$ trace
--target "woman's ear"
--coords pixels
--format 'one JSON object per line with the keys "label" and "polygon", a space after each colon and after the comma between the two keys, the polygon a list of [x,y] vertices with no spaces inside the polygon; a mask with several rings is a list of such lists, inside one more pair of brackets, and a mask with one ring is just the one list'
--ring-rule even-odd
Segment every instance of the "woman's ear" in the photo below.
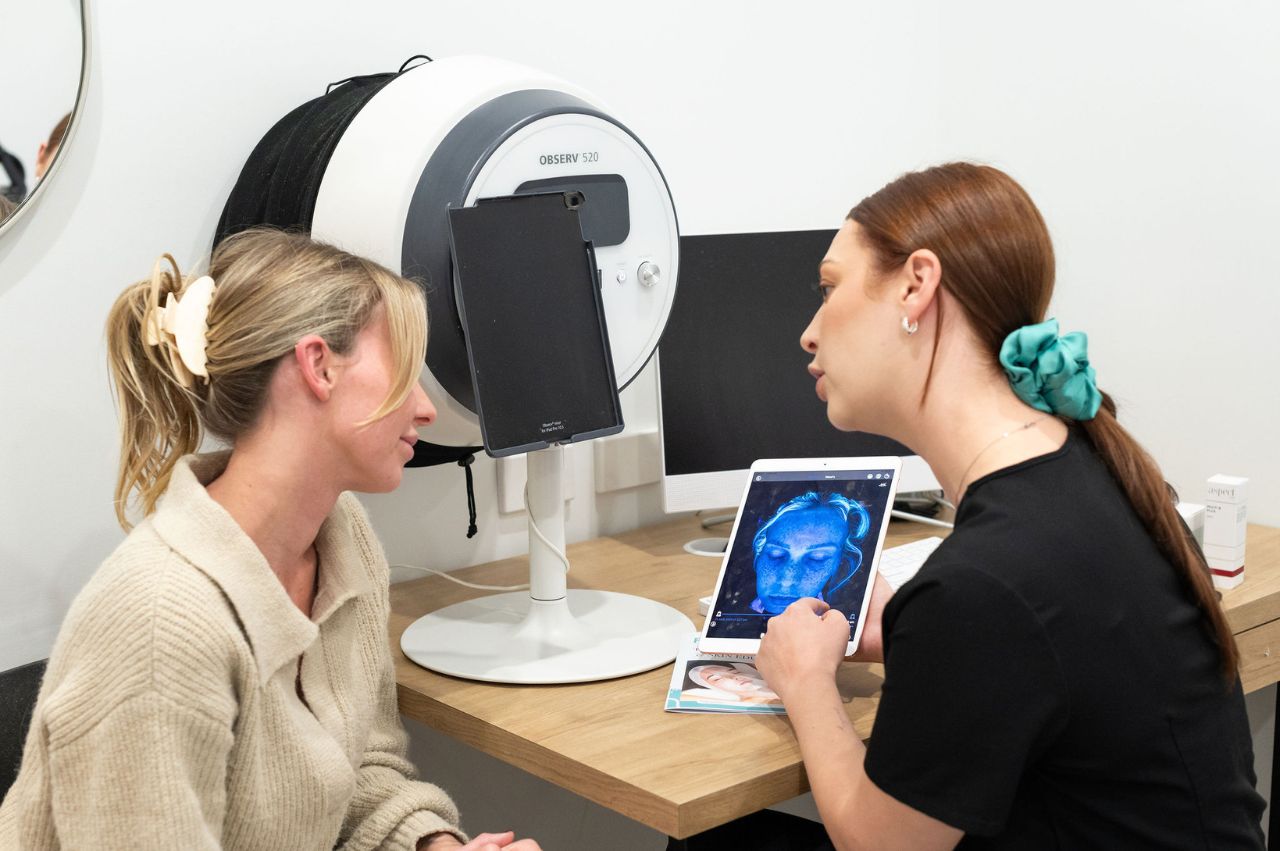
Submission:
{"label": "woman's ear", "polygon": [[294,356],[297,367],[309,392],[319,401],[325,401],[329,399],[336,381],[336,357],[325,340],[319,336],[313,334],[302,337],[295,345]]}
{"label": "woman's ear", "polygon": [[935,253],[928,249],[918,249],[909,256],[903,267],[902,274],[903,284],[900,290],[901,307],[907,322],[913,324],[918,323],[934,302],[941,279],[941,262]]}

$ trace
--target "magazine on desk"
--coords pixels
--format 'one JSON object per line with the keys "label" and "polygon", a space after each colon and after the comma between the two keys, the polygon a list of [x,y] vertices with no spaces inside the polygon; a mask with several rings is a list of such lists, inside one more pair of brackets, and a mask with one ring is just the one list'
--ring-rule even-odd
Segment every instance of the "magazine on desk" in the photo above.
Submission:
{"label": "magazine on desk", "polygon": [[672,677],[665,705],[666,711],[694,713],[739,713],[777,715],[786,714],[782,701],[767,685],[754,665],[754,656],[706,655],[697,653],[698,634],[694,633],[684,640],[674,664]]}

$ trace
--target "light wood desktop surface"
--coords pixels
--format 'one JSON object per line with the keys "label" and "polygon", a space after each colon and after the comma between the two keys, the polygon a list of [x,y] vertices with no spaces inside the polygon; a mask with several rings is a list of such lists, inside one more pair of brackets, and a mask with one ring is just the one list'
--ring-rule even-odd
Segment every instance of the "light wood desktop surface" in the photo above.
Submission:
{"label": "light wood desktop surface", "polygon": [[[667,713],[662,709],[671,673],[670,664],[644,674],[598,683],[552,686],[509,686],[471,682],[429,672],[406,659],[399,649],[400,635],[424,613],[483,593],[434,577],[396,584],[392,589],[390,633],[402,714],[670,836],[682,838],[807,792],[808,786],[796,740],[785,717]],[[569,586],[631,593],[667,602],[701,626],[696,601],[713,590],[720,560],[684,553],[684,542],[708,535],[693,518],[682,519],[569,546]],[[1249,526],[1245,584],[1224,594],[1228,617],[1240,645],[1244,690],[1252,691],[1280,680],[1280,529]],[[870,734],[883,676],[882,665],[845,664],[838,680],[856,730],[865,740]],[[527,581],[527,561],[521,556],[457,571],[457,577],[486,584],[511,585]],[[886,547],[947,531],[896,520],[890,527]]]}

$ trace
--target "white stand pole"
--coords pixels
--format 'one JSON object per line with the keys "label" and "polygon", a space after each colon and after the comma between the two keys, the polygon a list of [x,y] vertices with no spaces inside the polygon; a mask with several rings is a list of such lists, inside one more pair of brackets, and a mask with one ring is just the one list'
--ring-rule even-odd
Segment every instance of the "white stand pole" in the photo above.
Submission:
{"label": "white stand pole", "polygon": [[428,669],[468,679],[509,683],[563,683],[593,681],[628,675],[665,665],[674,659],[680,642],[695,629],[689,619],[673,608],[645,598],[611,592],[567,589],[566,561],[562,559],[565,537],[561,447],[553,447],[528,454],[528,484],[530,591],[492,595],[449,606],[418,619],[402,635],[401,646],[407,657]]}
{"label": "white stand pole", "polygon": [[595,641],[594,635],[575,620],[569,609],[567,597],[567,564],[564,556],[565,546],[564,500],[562,495],[563,449],[555,446],[527,454],[527,499],[530,572],[530,604],[527,615],[515,632],[515,639],[522,641],[542,642],[553,646],[578,649],[589,648]]}

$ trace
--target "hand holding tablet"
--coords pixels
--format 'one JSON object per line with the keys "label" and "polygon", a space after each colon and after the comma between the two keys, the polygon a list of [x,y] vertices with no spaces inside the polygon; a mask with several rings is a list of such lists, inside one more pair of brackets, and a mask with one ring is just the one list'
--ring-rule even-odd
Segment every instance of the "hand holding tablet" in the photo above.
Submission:
{"label": "hand holding tablet", "polygon": [[758,461],[752,466],[750,480],[742,500],[698,647],[701,653],[755,654],[769,618],[780,614],[796,600],[813,597],[848,616],[849,636],[845,655],[852,654],[857,647],[874,583],[875,569],[886,531],[901,463],[897,457],[817,459],[775,459]]}

